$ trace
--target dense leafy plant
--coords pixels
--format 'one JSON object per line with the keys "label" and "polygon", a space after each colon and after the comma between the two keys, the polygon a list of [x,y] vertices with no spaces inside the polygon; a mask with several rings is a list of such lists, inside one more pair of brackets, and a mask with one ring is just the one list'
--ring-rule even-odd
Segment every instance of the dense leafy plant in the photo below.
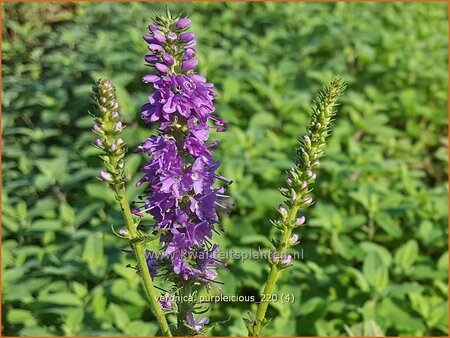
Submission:
{"label": "dense leafy plant", "polygon": [[[334,4],[270,3],[185,3],[170,5],[174,12],[183,9],[190,13],[199,43],[200,72],[217,85],[217,108],[231,125],[216,156],[222,160],[221,174],[240,182],[229,187],[237,205],[230,217],[222,220],[229,232],[215,239],[224,250],[270,248],[267,237],[276,235],[268,220],[277,216],[272,206],[284,200],[275,190],[284,183],[280,171],[289,169],[297,135],[307,125],[310,96],[334,73],[344,74],[348,89],[320,174],[321,182],[314,192],[315,207],[306,213],[310,228],[299,236],[305,261],[294,263],[288,274],[280,274],[276,294],[294,292],[295,302],[271,302],[266,315],[273,318],[263,334],[292,335],[388,334],[447,335],[448,262],[447,239],[447,34],[447,3],[338,3]],[[121,105],[127,143],[134,149],[149,133],[138,120],[139,106],[147,97],[145,86],[135,81],[146,71],[136,60],[147,48],[140,37],[153,9],[162,10],[164,4],[72,4],[2,3],[3,135],[2,271],[3,335],[153,335],[159,330],[139,290],[139,279],[134,270],[122,268],[135,262],[117,249],[117,238],[110,232],[110,224],[120,224],[122,217],[104,183],[90,180],[99,170],[98,151],[91,146],[90,117],[84,113],[90,108],[91,83],[100,76],[112,77]],[[261,261],[228,261],[229,272],[220,273],[224,293],[259,297],[267,272]],[[246,329],[241,317],[250,304],[221,302],[212,306],[209,315],[214,322],[230,316],[228,324],[214,327],[213,335],[246,335]],[[126,176],[134,183],[139,179],[138,169],[145,158],[133,154]],[[133,199],[136,192],[129,190],[126,197]]]}

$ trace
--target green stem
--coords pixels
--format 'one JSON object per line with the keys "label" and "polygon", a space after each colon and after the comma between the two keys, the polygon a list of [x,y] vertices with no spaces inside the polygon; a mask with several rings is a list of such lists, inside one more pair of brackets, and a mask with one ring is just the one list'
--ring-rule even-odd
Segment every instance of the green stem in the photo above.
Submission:
{"label": "green stem", "polygon": [[[281,270],[274,264],[271,268],[270,272],[267,279],[263,293],[263,299],[258,307],[256,318],[256,322],[254,327],[253,336],[259,336],[262,328],[268,306],[279,274]],[[292,228],[286,227],[282,232],[282,238],[277,249],[278,256],[282,258],[286,251],[288,245],[288,241],[291,236],[292,232]],[[292,224],[297,214],[298,206],[293,206],[289,211],[286,224]]]}
{"label": "green stem", "polygon": [[191,306],[191,304],[183,298],[189,296],[191,291],[191,285],[189,282],[184,284],[182,288],[180,289],[182,298],[178,304],[177,323],[177,336],[184,336],[188,335],[189,331],[185,324],[184,323],[186,320],[188,311],[190,310]]}
{"label": "green stem", "polygon": [[165,336],[172,336],[169,326],[158,300],[155,288],[152,281],[145,257],[144,245],[139,240],[139,236],[134,222],[132,216],[128,201],[126,197],[124,185],[114,189],[123,214],[124,219],[130,235],[130,242],[137,260],[139,269],[150,304],[162,331]]}

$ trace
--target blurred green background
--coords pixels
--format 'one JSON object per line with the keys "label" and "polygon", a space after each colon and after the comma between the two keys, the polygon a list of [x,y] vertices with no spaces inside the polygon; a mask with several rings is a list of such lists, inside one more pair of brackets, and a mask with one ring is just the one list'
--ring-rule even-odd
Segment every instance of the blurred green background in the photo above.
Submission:
{"label": "blurred green background", "polygon": [[[218,87],[217,112],[231,122],[229,132],[212,136],[223,141],[215,156],[223,162],[220,173],[236,181],[229,189],[237,204],[231,216],[222,220],[227,232],[219,240],[223,249],[246,250],[269,246],[267,236],[277,236],[268,220],[275,215],[273,207],[282,200],[277,191],[295,153],[296,137],[305,131],[310,103],[320,86],[339,73],[348,84],[314,194],[317,204],[307,212],[308,226],[300,231],[304,259],[280,277],[277,294],[294,293],[294,304],[271,303],[268,313],[273,319],[264,333],[268,335],[448,335],[448,196],[447,179],[448,24],[447,3],[171,3],[167,5],[174,14],[182,10],[192,18],[192,28],[198,38],[199,71]],[[102,165],[92,144],[90,87],[99,76],[111,77],[116,87],[126,125],[126,140],[132,149],[154,131],[140,121],[139,108],[150,95],[140,78],[148,71],[142,60],[147,51],[143,36],[155,10],[164,11],[165,3],[2,3],[2,47],[3,79],[2,304],[3,335],[153,335],[159,333],[135,272],[124,267],[134,260],[118,250],[128,245],[111,234],[110,224],[121,225],[121,217],[110,190],[95,178]],[[229,261],[230,271],[221,271],[224,294],[260,295],[268,266],[260,261]],[[209,312],[212,320],[230,320],[213,328],[212,335],[246,335],[241,317],[256,306],[244,303],[213,304]],[[144,157],[131,153],[127,159],[130,182],[129,197],[137,195],[133,185]]]}

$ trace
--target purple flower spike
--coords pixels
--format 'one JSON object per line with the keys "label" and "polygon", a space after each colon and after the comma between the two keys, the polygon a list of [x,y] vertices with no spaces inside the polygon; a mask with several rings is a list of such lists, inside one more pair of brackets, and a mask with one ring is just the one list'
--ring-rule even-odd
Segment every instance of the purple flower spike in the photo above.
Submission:
{"label": "purple flower spike", "polygon": [[198,64],[198,60],[194,58],[186,61],[184,61],[182,62],[181,69],[184,71],[189,71],[195,68]]}
{"label": "purple flower spike", "polygon": [[178,29],[184,29],[188,27],[191,23],[191,20],[187,18],[183,18],[179,20],[178,20],[175,25]]}
{"label": "purple flower spike", "polygon": [[[136,149],[149,155],[150,160],[142,169],[142,178],[135,184],[139,186],[146,184],[145,195],[141,196],[140,207],[132,211],[136,215],[142,217],[144,213],[150,214],[155,221],[154,228],[162,233],[160,240],[166,258],[170,258],[171,265],[161,264],[158,268],[161,275],[170,274],[172,280],[182,282],[187,280],[206,284],[207,288],[216,278],[218,261],[210,257],[219,247],[209,243],[218,220],[217,210],[226,211],[233,205],[228,199],[224,188],[217,188],[213,185],[217,179],[229,185],[232,181],[215,173],[221,163],[213,160],[211,148],[218,143],[209,141],[211,125],[222,127],[226,123],[214,114],[214,100],[217,95],[213,90],[214,86],[201,76],[192,72],[199,60],[194,59],[195,51],[192,47],[195,43],[195,35],[190,32],[184,32],[179,35],[171,31],[176,23],[172,22],[163,27],[163,22],[158,31],[167,33],[165,41],[149,41],[149,48],[153,54],[144,56],[146,61],[155,65],[157,74],[146,75],[143,80],[153,88],[148,102],[141,107],[141,114],[144,122],[154,124],[162,133],[157,136],[151,136]],[[188,18],[177,20],[179,30],[187,28],[191,22]],[[188,254],[203,254],[207,258],[188,259]],[[196,321],[191,317],[193,327],[203,324],[202,320]],[[153,31],[152,39],[157,39],[157,34]]]}

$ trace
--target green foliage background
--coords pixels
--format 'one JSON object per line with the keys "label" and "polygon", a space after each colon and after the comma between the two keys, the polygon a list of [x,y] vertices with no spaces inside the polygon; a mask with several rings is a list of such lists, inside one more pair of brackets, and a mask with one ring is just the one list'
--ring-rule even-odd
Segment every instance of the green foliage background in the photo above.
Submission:
{"label": "green foliage background", "polygon": [[[227,232],[219,240],[223,249],[244,250],[270,246],[266,236],[276,234],[268,222],[281,198],[277,191],[294,154],[297,136],[304,131],[312,98],[323,83],[340,73],[348,85],[314,194],[317,204],[307,212],[308,226],[300,231],[304,258],[280,278],[276,293],[294,294],[294,304],[273,302],[268,311],[273,320],[264,332],[268,335],[375,335],[448,335],[448,292],[447,85],[448,34],[447,3],[169,3],[172,12],[183,10],[191,16],[198,41],[199,71],[218,87],[217,112],[231,123],[228,133],[216,135],[223,142],[215,156],[223,162],[220,173],[236,181],[229,189],[238,204],[229,218],[222,219]],[[3,118],[2,271],[3,335],[151,335],[159,333],[134,271],[124,267],[134,261],[119,250],[128,245],[111,234],[110,224],[121,225],[121,216],[106,185],[94,179],[102,165],[92,144],[90,87],[99,75],[113,78],[126,122],[126,137],[131,149],[154,131],[140,121],[138,112],[148,93],[140,78],[148,71],[143,62],[147,44],[141,38],[155,10],[164,10],[165,4],[137,3],[2,3]],[[221,271],[224,294],[259,295],[268,269],[262,261],[229,261],[230,271]],[[245,303],[222,303],[213,305],[209,313],[213,320],[230,320],[214,328],[213,335],[246,335],[242,316],[257,305]],[[130,184],[129,197],[137,195],[134,186],[143,157],[131,153],[128,157]]]}

